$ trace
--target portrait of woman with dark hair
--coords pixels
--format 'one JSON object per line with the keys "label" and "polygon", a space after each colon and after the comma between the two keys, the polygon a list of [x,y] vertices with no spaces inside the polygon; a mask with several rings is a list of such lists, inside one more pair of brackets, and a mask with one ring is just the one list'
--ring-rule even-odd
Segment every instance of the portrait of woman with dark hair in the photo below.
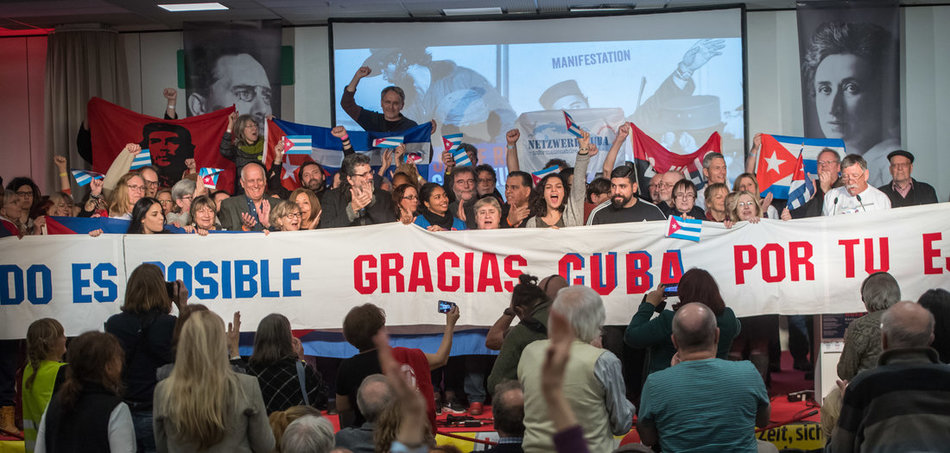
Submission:
{"label": "portrait of woman with dark hair", "polygon": [[814,110],[806,106],[805,135],[811,137],[840,138],[845,142],[847,152],[862,155],[868,163],[870,171],[869,185],[880,186],[889,180],[887,154],[900,147],[900,109],[898,92],[899,66],[896,56],[897,42],[894,36],[881,26],[870,23],[827,22],[820,25],[813,35],[802,66],[803,82],[809,99],[813,101]]}

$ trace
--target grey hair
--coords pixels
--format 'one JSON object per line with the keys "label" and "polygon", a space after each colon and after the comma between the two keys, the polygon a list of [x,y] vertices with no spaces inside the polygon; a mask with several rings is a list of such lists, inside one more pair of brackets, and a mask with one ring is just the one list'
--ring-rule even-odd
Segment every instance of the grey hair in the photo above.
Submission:
{"label": "grey hair", "polygon": [[886,272],[877,272],[867,277],[862,283],[861,288],[861,294],[862,300],[869,312],[872,312],[887,309],[900,300],[901,294],[898,283],[892,275]]}
{"label": "grey hair", "polygon": [[253,165],[257,166],[261,171],[265,179],[266,177],[266,168],[259,162],[253,161],[249,162],[242,167],[240,171],[240,180],[246,180],[245,174],[248,168],[249,168]]}
{"label": "grey hair", "polygon": [[710,152],[705,155],[702,162],[703,169],[708,169],[712,165],[712,161],[717,158],[725,160],[723,154],[716,152]]}
{"label": "grey hair", "polygon": [[595,339],[600,333],[606,318],[604,304],[599,294],[589,287],[577,285],[561,289],[553,303],[552,308],[565,316],[570,323],[578,339],[583,342],[589,343]]}
{"label": "grey hair", "polygon": [[182,179],[175,183],[172,188],[171,192],[173,200],[180,200],[186,195],[191,195],[195,192],[196,186],[196,181],[189,179]]}
{"label": "grey hair", "polygon": [[819,159],[822,154],[829,153],[833,155],[834,157],[835,162],[840,163],[841,159],[841,158],[837,151],[833,149],[825,147],[818,154]]}
{"label": "grey hair", "polygon": [[862,170],[867,170],[868,168],[866,160],[862,156],[855,154],[848,154],[841,162],[841,168],[847,168],[855,164],[858,164]]}
{"label": "grey hair", "polygon": [[[922,325],[918,323],[910,322],[897,316],[894,309],[889,309],[883,314],[881,322],[881,328],[882,334],[887,337],[888,349],[909,348],[925,348],[929,346],[933,339],[935,319],[932,313],[927,309],[912,302],[905,301],[900,304],[914,304],[919,311],[926,314],[926,324]],[[904,308],[899,306],[897,308]]]}
{"label": "grey hair", "polygon": [[[377,373],[368,376],[364,379],[358,389],[357,396],[357,406],[367,421],[371,422],[375,422],[379,415],[386,406],[390,404],[393,399],[392,389],[386,377],[381,374]],[[386,391],[382,393],[375,391],[369,391],[368,386],[379,383],[385,385]]]}
{"label": "grey hair", "polygon": [[[717,321],[715,316],[710,308],[702,302],[692,302],[680,306],[676,311],[672,323],[672,332],[673,336],[676,340],[677,347],[682,351],[692,351],[706,347],[710,347],[714,345],[716,337]],[[683,310],[688,307],[697,309],[702,322],[694,325],[684,326],[682,318],[689,315],[690,310]]]}
{"label": "grey hair", "polygon": [[288,453],[327,453],[333,449],[335,440],[332,424],[325,418],[311,415],[307,415],[296,420],[288,425],[279,441],[281,451]]}

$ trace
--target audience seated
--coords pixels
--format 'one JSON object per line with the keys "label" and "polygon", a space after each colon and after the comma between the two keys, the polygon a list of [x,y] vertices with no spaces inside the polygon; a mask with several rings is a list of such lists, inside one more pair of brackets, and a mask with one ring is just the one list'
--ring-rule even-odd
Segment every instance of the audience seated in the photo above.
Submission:
{"label": "audience seated", "polygon": [[307,405],[322,409],[326,408],[328,389],[320,373],[304,363],[303,348],[299,339],[293,337],[289,320],[285,316],[275,313],[264,317],[258,326],[254,339],[254,351],[248,362],[250,374],[257,376],[268,414],[294,406]]}
{"label": "audience seated", "polygon": [[935,319],[934,338],[931,347],[938,351],[941,363],[950,363],[950,292],[944,289],[932,289],[927,291],[918,299],[918,303],[929,310]]}
{"label": "audience seated", "polygon": [[335,436],[335,446],[344,447],[355,453],[373,453],[375,448],[373,439],[377,421],[381,412],[388,406],[392,404],[393,398],[393,392],[385,376],[381,374],[373,374],[364,378],[358,389],[357,396],[357,406],[366,420],[360,427],[350,427],[342,428]]}
{"label": "audience seated", "polygon": [[765,427],[769,423],[770,403],[764,384],[755,368],[747,361],[732,362],[716,358],[720,335],[715,314],[704,304],[695,302],[682,305],[672,319],[672,340],[677,351],[672,360],[671,367],[648,376],[643,389],[637,427],[642,442],[647,445],[659,444],[663,451],[708,451],[751,452],[757,451],[754,427]]}
{"label": "audience seated", "polygon": [[[590,345],[599,335],[605,319],[604,305],[600,297],[591,287],[573,286],[560,290],[550,309],[562,314],[567,318],[577,337],[570,346],[570,354],[564,378],[564,394],[572,409],[579,418],[590,452],[611,452],[616,446],[613,436],[626,434],[630,429],[635,408],[626,398],[620,360],[612,352]],[[549,452],[555,448],[554,435],[557,429],[548,412],[542,389],[544,382],[542,371],[550,340],[538,340],[525,347],[518,365],[518,378],[524,389],[525,401],[525,435],[523,444],[525,452]]]}
{"label": "audience seated", "polygon": [[944,451],[950,441],[950,414],[946,409],[950,404],[950,368],[939,361],[937,352],[929,347],[934,338],[934,316],[925,308],[912,302],[902,301],[888,308],[881,318],[881,343],[883,351],[876,367],[861,372],[846,384],[841,411],[827,450],[833,453],[860,451],[900,451],[905,452]]}
{"label": "audience seated", "polygon": [[307,415],[294,421],[287,426],[280,441],[280,451],[288,453],[329,453],[334,446],[333,425],[325,418],[312,415]]}
{"label": "audience seated", "polygon": [[275,439],[275,446],[274,453],[281,453],[281,446],[280,441],[283,437],[283,433],[292,422],[302,417],[309,416],[322,417],[321,411],[310,406],[294,406],[282,411],[278,411],[272,412],[269,416],[269,423]]}
{"label": "audience seated", "polygon": [[525,430],[524,421],[524,394],[518,381],[507,381],[495,387],[492,410],[494,419],[493,426],[499,437],[498,446],[484,451],[492,453],[523,453],[522,444]]}

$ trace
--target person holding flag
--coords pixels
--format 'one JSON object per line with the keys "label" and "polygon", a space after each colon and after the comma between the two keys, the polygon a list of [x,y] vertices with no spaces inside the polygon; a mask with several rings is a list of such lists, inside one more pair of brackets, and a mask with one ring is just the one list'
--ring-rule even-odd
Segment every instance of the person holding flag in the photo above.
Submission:
{"label": "person holding flag", "polygon": [[543,177],[533,190],[530,199],[533,216],[526,220],[526,227],[555,228],[584,225],[584,198],[586,194],[586,182],[587,168],[591,158],[596,155],[598,150],[595,144],[591,143],[589,131],[580,130],[581,136],[577,139],[579,146],[573,176],[573,184],[568,187],[559,173],[551,173]]}
{"label": "person holding flag", "polygon": [[[228,125],[225,133],[222,138],[219,150],[222,156],[234,162],[237,174],[241,174],[243,167],[250,162],[263,162],[264,150],[264,141],[261,136],[259,127],[253,116],[248,114],[239,115],[236,110],[228,116]],[[240,184],[236,182],[234,189],[236,194],[243,190]],[[282,156],[282,148],[278,155]]]}

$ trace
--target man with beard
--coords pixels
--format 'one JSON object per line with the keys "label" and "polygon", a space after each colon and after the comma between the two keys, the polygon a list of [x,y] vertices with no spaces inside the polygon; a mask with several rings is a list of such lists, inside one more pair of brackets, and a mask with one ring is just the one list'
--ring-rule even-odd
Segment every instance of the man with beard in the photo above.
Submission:
{"label": "man with beard", "polygon": [[614,169],[611,173],[611,194],[610,202],[605,202],[593,210],[587,224],[591,225],[630,222],[638,222],[656,220],[664,220],[665,217],[662,212],[656,205],[639,199],[636,195],[638,187],[635,170],[627,166],[621,166]]}

